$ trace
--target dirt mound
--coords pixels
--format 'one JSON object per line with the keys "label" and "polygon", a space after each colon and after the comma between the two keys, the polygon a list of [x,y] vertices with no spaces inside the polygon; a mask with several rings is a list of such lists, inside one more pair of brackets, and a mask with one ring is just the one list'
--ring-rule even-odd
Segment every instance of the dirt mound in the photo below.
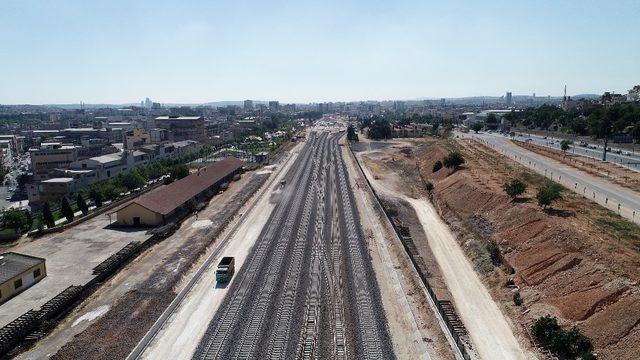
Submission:
{"label": "dirt mound", "polygon": [[[414,168],[418,159],[422,179],[430,181],[435,185],[434,202],[443,217],[459,235],[472,260],[485,250],[479,244],[497,243],[505,266],[496,267],[485,273],[487,282],[493,287],[493,293],[505,306],[513,319],[526,326],[537,317],[549,313],[559,317],[562,324],[578,326],[592,340],[601,359],[627,359],[640,352],[640,307],[638,281],[640,277],[640,238],[635,230],[622,232],[616,229],[626,228],[625,221],[615,214],[567,191],[563,200],[556,204],[551,212],[543,212],[535,202],[535,190],[544,182],[543,178],[477,142],[464,140],[457,142],[440,140],[416,145],[413,152],[391,148],[380,150],[386,155],[385,165],[408,172]],[[433,173],[433,164],[458,147],[467,161],[460,170],[454,171],[445,168]],[[520,201],[512,201],[502,190],[503,183],[518,177],[530,186]],[[524,303],[523,307],[516,307],[513,303],[511,290],[503,286],[511,278],[520,289]],[[475,246],[466,246],[472,238]],[[531,311],[523,315],[525,308]]]}

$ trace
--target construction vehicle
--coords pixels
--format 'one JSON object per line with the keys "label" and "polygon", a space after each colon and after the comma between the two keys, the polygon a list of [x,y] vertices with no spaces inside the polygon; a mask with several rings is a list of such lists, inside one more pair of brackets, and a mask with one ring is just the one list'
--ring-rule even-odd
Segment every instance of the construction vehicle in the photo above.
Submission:
{"label": "construction vehicle", "polygon": [[235,267],[235,261],[234,257],[223,257],[219,263],[216,272],[216,281],[225,283],[230,281],[234,273]]}

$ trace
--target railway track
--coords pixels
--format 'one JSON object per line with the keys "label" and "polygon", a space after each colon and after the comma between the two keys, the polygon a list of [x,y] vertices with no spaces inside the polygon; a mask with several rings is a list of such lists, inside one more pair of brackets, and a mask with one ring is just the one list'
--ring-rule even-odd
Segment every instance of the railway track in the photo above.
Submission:
{"label": "railway track", "polygon": [[[220,358],[221,354],[231,353],[225,349],[231,346],[237,331],[234,327],[238,325],[238,318],[250,295],[255,296],[256,278],[264,271],[268,271],[269,276],[280,267],[268,269],[266,258],[271,257],[270,265],[279,263],[284,255],[284,246],[293,229],[294,219],[298,216],[302,198],[309,176],[310,160],[311,154],[308,148],[314,148],[317,140],[313,137],[303,150],[303,155],[294,166],[294,176],[289,183],[298,190],[294,193],[289,193],[281,201],[268,223],[267,227],[260,236],[245,266],[237,275],[231,289],[230,294],[221,305],[212,322],[215,326],[210,325],[195,353],[194,358],[209,359]],[[301,182],[304,186],[298,186]]]}
{"label": "railway track", "polygon": [[342,134],[321,133],[311,133],[298,159],[287,175],[287,185],[272,214],[257,240],[244,265],[237,273],[224,300],[209,325],[194,355],[194,359],[210,359],[225,358],[248,359],[259,358],[282,359],[354,358],[375,359],[393,358],[392,347],[375,278],[360,225],[352,191],[349,186],[346,167],[337,141]]}

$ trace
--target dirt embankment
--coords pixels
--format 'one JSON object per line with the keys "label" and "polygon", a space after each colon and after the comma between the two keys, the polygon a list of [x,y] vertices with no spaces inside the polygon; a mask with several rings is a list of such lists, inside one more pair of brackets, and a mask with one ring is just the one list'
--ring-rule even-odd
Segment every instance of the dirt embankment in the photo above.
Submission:
{"label": "dirt embankment", "polygon": [[[464,140],[459,142],[435,141],[414,145],[413,152],[416,156],[405,156],[398,147],[382,150],[390,167],[403,168],[407,172],[415,171],[418,158],[422,177],[435,185],[434,202],[443,217],[458,234],[463,247],[492,290],[493,295],[513,319],[527,327],[537,317],[548,314],[556,316],[567,326],[575,325],[593,341],[600,359],[632,359],[640,350],[640,293],[638,285],[640,262],[640,232],[638,228],[613,213],[570,192],[566,192],[563,200],[554,205],[552,211],[544,212],[536,205],[535,192],[545,179],[475,141]],[[452,173],[448,168],[432,173],[433,162],[441,159],[456,147],[460,149],[467,163],[461,169]],[[503,183],[518,177],[529,185],[526,195],[512,202],[502,190]],[[508,280],[513,280],[519,288],[524,304],[518,307],[513,302],[513,290],[505,286]],[[494,243],[500,251],[499,255],[491,249]]]}
{"label": "dirt embankment", "polygon": [[574,154],[567,152],[566,154],[559,150],[547,148],[539,145],[517,141],[513,141],[514,144],[541,155],[548,157],[595,176],[603,178],[616,184],[635,191],[640,192],[640,173],[610,162],[606,162]]}

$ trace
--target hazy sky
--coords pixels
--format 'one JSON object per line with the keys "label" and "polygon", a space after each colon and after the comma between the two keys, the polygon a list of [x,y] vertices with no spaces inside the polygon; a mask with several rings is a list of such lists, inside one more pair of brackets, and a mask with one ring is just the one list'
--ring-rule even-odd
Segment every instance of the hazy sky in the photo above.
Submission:
{"label": "hazy sky", "polygon": [[453,1],[449,0],[383,1],[157,1],[50,1],[0,0],[0,103],[115,103],[138,102],[146,96],[163,103],[253,99],[295,102],[498,95],[510,90],[515,94],[560,95],[565,83],[570,94],[610,91],[625,92],[640,81],[640,1],[564,0],[534,1]]}

